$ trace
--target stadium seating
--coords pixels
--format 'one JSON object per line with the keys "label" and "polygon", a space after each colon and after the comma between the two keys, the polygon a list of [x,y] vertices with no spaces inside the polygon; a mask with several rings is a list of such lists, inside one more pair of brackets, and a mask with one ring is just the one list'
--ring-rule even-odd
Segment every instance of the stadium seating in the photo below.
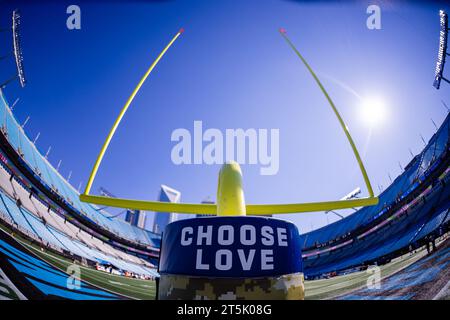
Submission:
{"label": "stadium seating", "polygon": [[368,222],[382,213],[384,208],[396,201],[396,199],[401,198],[406,193],[410,193],[414,188],[418,186],[417,182],[425,173],[430,166],[432,159],[437,159],[443,152],[447,150],[447,144],[449,132],[449,119],[448,116],[444,123],[438,132],[432,138],[429,143],[421,154],[415,157],[405,170],[384,192],[379,195],[380,200],[379,204],[375,206],[362,208],[357,212],[335,223],[313,231],[303,235],[302,238],[304,248],[308,248],[318,244],[323,244],[329,241],[340,237]]}
{"label": "stadium seating", "polygon": [[158,235],[152,233],[146,230],[138,228],[118,219],[112,219],[108,213],[89,204],[83,203],[79,200],[79,194],[59,173],[38,150],[26,135],[21,127],[17,122],[10,110],[4,94],[0,90],[0,122],[4,133],[12,147],[21,155],[24,162],[41,178],[41,182],[56,193],[69,204],[76,209],[78,213],[85,216],[103,228],[110,231],[119,236],[132,241],[153,246],[158,245],[160,240]]}
{"label": "stadium seating", "polygon": [[[15,223],[21,226],[31,233],[35,233],[36,237],[41,239],[44,244],[49,245],[53,248],[59,248],[70,252],[83,258],[99,262],[107,262],[121,270],[128,271],[141,275],[154,276],[157,274],[153,268],[146,268],[144,262],[136,257],[124,253],[104,244],[95,248],[94,242],[97,241],[97,246],[99,240],[89,236],[85,232],[82,238],[85,242],[70,237],[66,234],[52,226],[48,225],[43,221],[23,207],[17,205],[16,201],[12,199],[7,195],[0,191],[0,211],[8,214]],[[151,266],[148,262],[146,266]],[[78,232],[77,236],[81,235]],[[140,263],[141,265],[135,264]]]}
{"label": "stadium seating", "polygon": [[[157,275],[154,264],[154,259],[144,259],[127,251],[127,246],[118,247],[110,244],[108,239],[85,227],[68,215],[56,203],[37,192],[38,186],[33,185],[14,167],[7,165],[7,158],[3,152],[4,161],[0,163],[0,218],[29,237],[56,251],[73,255],[92,262],[111,265],[119,269],[141,275],[153,277]],[[60,196],[61,200],[77,210],[78,214],[88,217],[102,228],[109,230],[121,238],[137,243],[153,247],[155,251],[159,250],[160,236],[142,229],[137,228],[117,219],[112,219],[109,214],[90,205],[80,202],[78,198],[79,194],[50,164],[39,152],[26,136],[23,130],[18,124],[11,112],[1,90],[0,91],[0,119],[2,133],[18,155],[39,179],[43,186]]]}
{"label": "stadium seating", "polygon": [[449,137],[450,114],[437,132],[430,140],[425,149],[410,162],[403,172],[380,196],[380,203],[376,206],[363,208],[351,215],[334,223],[308,233],[301,235],[305,270],[306,276],[315,277],[332,272],[336,272],[371,263],[382,262],[384,257],[390,257],[397,251],[414,246],[431,233],[438,232],[443,226],[448,225],[450,200]]}
{"label": "stadium seating", "polygon": [[[55,169],[28,138],[14,117],[3,94],[0,89],[0,124],[4,137],[25,165],[19,169],[0,161],[0,218],[31,238],[57,251],[70,254],[94,262],[112,265],[120,269],[147,276],[156,276],[155,266],[161,240],[161,236],[114,218],[106,211],[80,201],[78,193]],[[450,194],[449,143],[450,115],[449,115],[421,153],[414,157],[405,169],[380,196],[379,205],[363,208],[339,221],[300,236],[306,276],[315,277],[328,273],[348,270],[369,263],[378,263],[415,244],[448,225]],[[38,178],[39,185],[30,182],[21,173],[26,169]],[[155,255],[143,258],[141,245],[154,251]],[[44,188],[57,196],[56,200],[47,197],[38,191]],[[77,216],[77,220],[67,213],[65,207],[70,208]],[[110,231],[112,237],[106,236],[100,230]]]}

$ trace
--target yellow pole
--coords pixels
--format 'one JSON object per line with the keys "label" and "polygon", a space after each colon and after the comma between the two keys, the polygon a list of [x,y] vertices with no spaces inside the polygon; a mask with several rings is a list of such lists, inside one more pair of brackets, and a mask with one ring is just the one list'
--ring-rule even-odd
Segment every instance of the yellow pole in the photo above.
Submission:
{"label": "yellow pole", "polygon": [[235,162],[230,162],[223,165],[219,173],[217,196],[217,216],[246,216],[246,209],[242,181],[242,173],[239,164]]}
{"label": "yellow pole", "polygon": [[307,62],[286,35],[286,31],[284,29],[280,29],[279,32],[301,60],[306,67],[309,71],[325,96],[333,110],[350,144],[359,166],[361,171],[367,188],[369,193],[370,197],[374,197],[374,193],[365,168],[360,157],[359,153],[349,132],[348,129],[338,111],[331,98],[318,78],[315,73]]}
{"label": "yellow pole", "polygon": [[172,39],[169,43],[158,56],[141,79],[138,84],[129,97],[122,109],[118,117],[115,121],[108,135],[98,156],[92,171],[85,189],[85,194],[88,195],[91,189],[94,180],[105,153],[117,128],[121,121],[123,117],[137,93],[149,75],[167,51],[181,34],[185,31],[181,28],[179,31]]}
{"label": "yellow pole", "polygon": [[242,187],[242,174],[239,165],[234,162],[225,164],[220,171],[217,194],[217,204],[193,204],[167,203],[163,202],[113,198],[101,196],[88,195],[105,152],[121,120],[142,84],[165,53],[184,30],[180,30],[152,64],[135,89],[116,120],[102,148],[92,171],[84,194],[80,195],[80,201],[101,205],[123,208],[130,208],[149,211],[206,214],[216,214],[221,216],[259,215],[293,213],[323,211],[374,205],[378,204],[378,198],[374,196],[370,182],[356,147],[344,122],[330,97],[311,68],[287,37],[284,31],[280,30],[281,34],[303,62],[314,78],[331,106],[341,125],[349,141],[362,173],[370,196],[369,198],[306,203],[245,205],[244,195]]}

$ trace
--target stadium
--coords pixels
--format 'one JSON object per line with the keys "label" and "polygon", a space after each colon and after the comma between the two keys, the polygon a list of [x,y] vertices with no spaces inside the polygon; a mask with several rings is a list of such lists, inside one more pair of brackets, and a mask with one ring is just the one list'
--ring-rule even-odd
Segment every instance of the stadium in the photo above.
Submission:
{"label": "stadium", "polygon": [[[18,75],[9,80],[2,73],[0,96],[0,300],[70,299],[75,300],[156,300],[160,273],[161,233],[117,218],[117,214],[108,208],[80,201],[80,191],[48,159],[48,155],[36,146],[36,139],[31,139],[15,113],[15,104],[8,91],[13,82],[25,88],[26,55],[22,55],[20,34],[21,17],[18,10],[11,13],[12,25],[6,32],[12,39],[12,56],[4,59],[14,63]],[[450,261],[449,227],[450,223],[450,113],[440,120],[435,132],[420,150],[391,182],[389,186],[380,191],[377,205],[358,207],[354,212],[331,223],[307,232],[301,232],[297,240],[301,251],[305,299],[370,300],[416,300],[449,299]],[[443,75],[446,51],[445,44],[437,77],[446,81]],[[381,278],[378,284],[370,288],[369,281],[378,274]],[[165,187],[169,198],[176,190]],[[179,202],[168,198],[167,202]]]}

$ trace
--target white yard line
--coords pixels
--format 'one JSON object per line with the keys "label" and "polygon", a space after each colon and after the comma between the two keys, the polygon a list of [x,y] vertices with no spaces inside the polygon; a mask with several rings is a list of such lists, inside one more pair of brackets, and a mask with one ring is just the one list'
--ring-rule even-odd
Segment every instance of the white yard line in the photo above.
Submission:
{"label": "white yard line", "polygon": [[444,299],[446,296],[450,296],[450,281],[448,281],[446,285],[434,296],[432,300],[439,300]]}
{"label": "white yard line", "polygon": [[15,293],[20,300],[27,300],[27,299],[17,288],[6,275],[0,268],[0,281],[3,283]]}

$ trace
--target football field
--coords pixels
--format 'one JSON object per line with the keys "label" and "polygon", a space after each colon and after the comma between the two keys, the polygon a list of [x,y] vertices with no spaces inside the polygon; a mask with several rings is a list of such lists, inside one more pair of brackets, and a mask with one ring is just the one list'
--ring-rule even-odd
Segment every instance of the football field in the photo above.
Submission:
{"label": "football field", "polygon": [[[362,271],[327,279],[307,281],[305,283],[305,299],[310,300],[315,300],[328,299],[336,297],[349,292],[350,291],[366,286],[368,278],[371,274],[366,271]],[[415,253],[402,256],[395,259],[389,263],[380,267],[380,275],[382,279],[391,275],[399,271],[423,257],[426,253],[426,250],[419,250]]]}
{"label": "football field", "polygon": [[[146,280],[133,279],[107,273],[102,271],[98,271],[91,268],[81,266],[81,276],[82,280],[99,287],[133,299],[154,299],[156,290],[154,281]],[[308,300],[314,300],[329,299],[346,293],[352,290],[365,286],[368,278],[371,275],[365,271],[350,274],[327,279],[305,281],[305,298]],[[413,254],[408,254],[398,258],[387,264],[380,267],[381,278],[387,277],[395,273],[418,260],[424,256],[427,251],[421,250]],[[43,252],[28,244],[24,244],[37,255],[44,260],[58,268],[65,271],[72,262],[48,252]]]}
{"label": "football field", "polygon": [[[80,266],[81,274],[81,280],[103,289],[123,296],[132,299],[154,299],[156,292],[155,282],[150,280],[144,280],[129,278],[122,276],[111,274],[88,267]],[[331,299],[350,292],[359,288],[365,287],[370,274],[364,271],[349,274],[326,279],[305,281],[305,299],[310,300],[314,300]],[[73,262],[66,258],[40,248],[17,235],[14,238],[32,252],[43,260],[64,272]],[[402,256],[395,259],[389,263],[380,267],[380,275],[382,279],[390,276],[412,264],[426,255],[426,250],[417,250],[415,253]]]}

